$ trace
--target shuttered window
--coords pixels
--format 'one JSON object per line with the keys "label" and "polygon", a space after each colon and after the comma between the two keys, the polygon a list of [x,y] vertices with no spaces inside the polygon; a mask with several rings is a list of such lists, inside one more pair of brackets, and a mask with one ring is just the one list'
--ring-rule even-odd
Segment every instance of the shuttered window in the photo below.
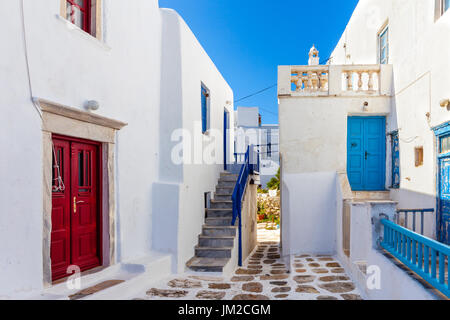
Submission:
{"label": "shuttered window", "polygon": [[400,187],[400,163],[399,136],[398,131],[391,133],[391,138],[392,168],[392,188],[397,189]]}
{"label": "shuttered window", "polygon": [[201,91],[201,104],[202,124],[202,132],[204,133],[208,131],[209,127],[209,104],[210,106],[209,99],[210,101],[209,90],[203,85],[202,84]]}

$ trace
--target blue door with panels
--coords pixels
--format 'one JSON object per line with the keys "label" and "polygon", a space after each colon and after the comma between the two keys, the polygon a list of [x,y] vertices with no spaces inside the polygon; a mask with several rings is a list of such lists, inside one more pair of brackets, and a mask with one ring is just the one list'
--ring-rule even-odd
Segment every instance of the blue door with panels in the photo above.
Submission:
{"label": "blue door with panels", "polygon": [[438,201],[437,228],[437,240],[450,246],[450,135],[439,136],[439,138],[438,175]]}
{"label": "blue door with panels", "polygon": [[386,144],[386,122],[385,117],[348,117],[348,135],[347,158],[347,172],[350,184],[353,191],[380,191],[385,190],[385,174]]}
{"label": "blue door with panels", "polygon": [[437,233],[437,237],[440,242],[450,245],[450,156],[440,159],[439,182],[439,195],[438,200]]}

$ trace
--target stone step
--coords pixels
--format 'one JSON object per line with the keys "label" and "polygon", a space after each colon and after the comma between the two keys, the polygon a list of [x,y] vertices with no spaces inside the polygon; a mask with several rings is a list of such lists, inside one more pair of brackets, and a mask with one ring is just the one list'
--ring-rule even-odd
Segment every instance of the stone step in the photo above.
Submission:
{"label": "stone step", "polygon": [[223,247],[219,248],[209,247],[201,247],[197,246],[195,249],[195,255],[196,257],[205,258],[231,258],[231,255],[233,247]]}
{"label": "stone step", "polygon": [[388,191],[353,191],[353,200],[390,200],[390,192]]}
{"label": "stone step", "polygon": [[215,248],[232,247],[234,246],[234,238],[236,237],[230,237],[206,236],[200,235],[199,238],[199,247],[211,247]]}
{"label": "stone step", "polygon": [[237,179],[238,179],[238,175],[224,175],[226,176],[221,176],[219,180],[219,182],[232,182],[236,183]]}
{"label": "stone step", "polygon": [[233,190],[236,184],[236,182],[234,181],[220,181],[220,179],[217,185],[217,187],[222,188],[233,188]]}
{"label": "stone step", "polygon": [[233,194],[235,186],[229,187],[221,187],[217,186],[216,189],[216,193],[219,194]]}
{"label": "stone step", "polygon": [[203,231],[202,235],[207,236],[236,236],[237,232],[237,228],[238,227],[229,225],[230,226],[203,226]]}
{"label": "stone step", "polygon": [[200,272],[223,272],[224,267],[228,263],[230,259],[228,258],[205,258],[195,257],[188,261],[187,263],[187,267],[193,271]]}
{"label": "stone step", "polygon": [[235,175],[229,171],[224,171],[220,173],[220,176],[233,175]]}
{"label": "stone step", "polygon": [[228,217],[223,217],[207,218],[206,221],[205,225],[208,226],[231,226],[232,218],[232,216]]}
{"label": "stone step", "polygon": [[231,218],[233,213],[232,209],[207,209],[207,217],[210,218],[218,218],[222,217]]}
{"label": "stone step", "polygon": [[231,201],[232,199],[232,193],[217,193],[217,191],[214,195],[214,200],[222,201],[221,200],[227,201]]}
{"label": "stone step", "polygon": [[231,200],[211,200],[210,204],[212,209],[224,209],[222,208],[228,209],[232,209],[233,203]]}

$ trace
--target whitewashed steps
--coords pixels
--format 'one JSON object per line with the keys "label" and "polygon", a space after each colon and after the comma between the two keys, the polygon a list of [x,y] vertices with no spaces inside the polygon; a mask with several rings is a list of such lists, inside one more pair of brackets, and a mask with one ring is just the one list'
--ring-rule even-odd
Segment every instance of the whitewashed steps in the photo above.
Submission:
{"label": "whitewashed steps", "polygon": [[185,265],[191,270],[197,272],[223,272],[228,263],[230,262],[237,235],[237,227],[231,225],[232,219],[232,196],[238,176],[230,173],[224,172],[220,176],[213,199],[210,203],[210,208],[206,209],[207,217],[202,232],[199,236],[198,244],[195,248],[195,256]]}

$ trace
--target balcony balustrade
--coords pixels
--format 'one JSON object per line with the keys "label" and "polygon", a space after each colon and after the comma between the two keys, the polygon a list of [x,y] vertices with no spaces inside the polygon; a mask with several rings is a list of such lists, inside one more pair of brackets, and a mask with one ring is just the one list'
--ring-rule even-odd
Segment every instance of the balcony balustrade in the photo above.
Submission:
{"label": "balcony balustrade", "polygon": [[311,66],[279,66],[278,93],[279,97],[288,96],[366,96],[391,96],[392,88],[392,66],[388,65],[315,65]]}

